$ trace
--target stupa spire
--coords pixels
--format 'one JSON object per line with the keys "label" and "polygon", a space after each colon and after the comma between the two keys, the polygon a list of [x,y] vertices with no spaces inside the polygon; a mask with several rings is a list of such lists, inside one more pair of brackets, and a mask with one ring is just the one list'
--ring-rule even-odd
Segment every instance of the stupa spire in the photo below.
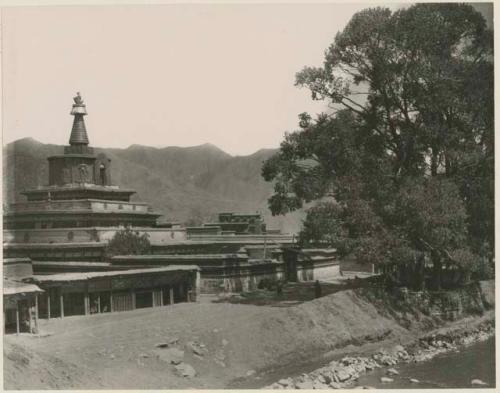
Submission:
{"label": "stupa spire", "polygon": [[81,96],[78,91],[76,97],[73,98],[74,102],[71,113],[74,117],[74,119],[70,137],[69,144],[73,146],[78,145],[88,145],[89,143],[83,116],[87,115],[86,107]]}

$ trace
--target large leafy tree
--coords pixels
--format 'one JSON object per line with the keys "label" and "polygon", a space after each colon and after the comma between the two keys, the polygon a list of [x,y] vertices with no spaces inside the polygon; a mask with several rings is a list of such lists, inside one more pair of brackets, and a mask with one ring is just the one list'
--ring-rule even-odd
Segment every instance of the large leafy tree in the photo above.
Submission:
{"label": "large leafy tree", "polygon": [[[389,9],[375,8],[358,12],[326,51],[324,65],[320,68],[307,67],[297,75],[297,85],[309,88],[313,99],[326,101],[334,109],[330,115],[321,114],[314,121],[307,113],[300,116],[300,131],[286,135],[279,153],[266,162],[263,168],[264,179],[275,181],[275,192],[269,202],[273,214],[282,214],[329,194],[340,204],[342,211],[339,215],[344,241],[336,237],[344,250],[355,252],[358,258],[380,263],[420,259],[412,256],[422,251],[430,252],[437,272],[444,263],[466,266],[472,262],[472,252],[492,255],[494,233],[493,214],[493,131],[493,59],[492,36],[482,16],[470,6],[459,4],[420,4],[392,13]],[[306,227],[303,237],[311,229]]]}

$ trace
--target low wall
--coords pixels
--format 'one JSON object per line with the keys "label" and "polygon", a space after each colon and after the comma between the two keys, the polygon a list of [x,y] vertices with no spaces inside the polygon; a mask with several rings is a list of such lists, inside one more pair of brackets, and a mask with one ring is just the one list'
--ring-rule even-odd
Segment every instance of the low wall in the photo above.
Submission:
{"label": "low wall", "polygon": [[[3,235],[3,243],[66,243],[70,242],[74,243],[85,242],[105,242],[110,240],[121,227],[98,227],[80,228],[55,228],[37,229],[15,230],[4,230]],[[186,231],[180,228],[173,229],[169,228],[132,228],[140,234],[147,233],[150,241],[154,245],[165,245],[187,240]]]}
{"label": "low wall", "polygon": [[265,279],[278,280],[283,280],[285,276],[283,263],[277,262],[265,262],[257,264],[245,264],[235,267],[224,267],[207,271],[202,270],[200,287],[201,293],[239,292],[251,291],[257,289],[260,281]]}

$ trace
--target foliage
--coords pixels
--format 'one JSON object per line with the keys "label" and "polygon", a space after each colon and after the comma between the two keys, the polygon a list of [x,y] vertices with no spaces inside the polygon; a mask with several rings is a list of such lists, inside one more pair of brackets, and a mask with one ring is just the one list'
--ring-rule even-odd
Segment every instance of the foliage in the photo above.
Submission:
{"label": "foliage", "polygon": [[337,248],[342,246],[342,241],[343,237],[342,230],[342,223],[339,215],[342,211],[334,202],[323,202],[309,209],[307,216],[303,224],[302,230],[299,236],[298,243],[302,248],[315,247],[330,247]]}
{"label": "foliage", "polygon": [[436,285],[439,289],[442,268],[450,264],[469,271],[479,255],[492,257],[494,244],[494,194],[493,57],[492,32],[486,28],[485,19],[468,4],[417,4],[394,12],[381,8],[367,9],[356,14],[327,50],[323,68],[307,67],[297,74],[296,85],[309,88],[313,99],[327,101],[333,110],[331,115],[321,114],[314,119],[306,113],[299,116],[299,130],[286,135],[278,154],[265,162],[262,173],[265,180],[274,182],[275,192],[268,202],[273,214],[284,214],[302,207],[303,203],[318,200],[326,195],[334,197],[338,208],[329,210],[323,205],[309,211],[301,237],[304,244],[324,241],[353,253],[358,260],[383,264],[414,265],[422,252],[430,253],[435,270]]}
{"label": "foliage", "polygon": [[134,231],[128,226],[121,230],[117,231],[107,245],[105,251],[105,255],[109,258],[116,255],[143,255],[151,253],[151,244],[149,240],[149,236],[146,232],[141,235],[136,231]]}

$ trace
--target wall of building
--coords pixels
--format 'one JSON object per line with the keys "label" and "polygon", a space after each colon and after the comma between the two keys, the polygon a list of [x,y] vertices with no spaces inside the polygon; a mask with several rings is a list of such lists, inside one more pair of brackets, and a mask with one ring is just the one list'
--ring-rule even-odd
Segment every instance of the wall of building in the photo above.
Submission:
{"label": "wall of building", "polygon": [[[53,228],[39,229],[17,230],[4,230],[4,243],[61,243],[104,242],[110,240],[116,232],[124,228],[116,227],[95,227],[91,228]],[[186,233],[184,229],[152,228],[134,228],[139,234],[148,233],[151,244],[168,244],[186,240],[187,238]]]}

